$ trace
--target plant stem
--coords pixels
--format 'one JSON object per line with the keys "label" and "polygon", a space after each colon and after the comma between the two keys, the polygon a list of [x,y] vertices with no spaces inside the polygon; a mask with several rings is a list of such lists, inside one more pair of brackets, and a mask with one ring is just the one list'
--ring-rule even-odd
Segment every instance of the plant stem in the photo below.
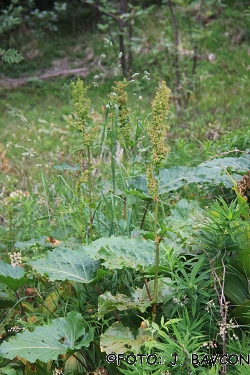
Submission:
{"label": "plant stem", "polygon": [[125,196],[123,199],[122,197],[123,203],[123,219],[126,220],[127,218],[127,199]]}
{"label": "plant stem", "polygon": [[144,275],[143,274],[143,279],[146,290],[150,301],[152,301],[152,299],[149,288],[148,287],[147,281]]}
{"label": "plant stem", "polygon": [[146,208],[145,206],[143,217],[140,225],[140,229],[144,228],[143,227],[143,226],[147,212],[148,212],[148,208],[151,201],[152,200],[148,200],[147,203]]}
{"label": "plant stem", "polygon": [[[225,253],[223,256],[221,260],[223,271],[222,277],[218,275],[215,269],[214,263],[217,256],[213,259],[211,260],[207,253],[205,252],[208,257],[210,263],[210,267],[211,269],[214,282],[214,289],[217,295],[219,304],[220,310],[222,333],[221,335],[222,339],[222,349],[223,355],[226,355],[227,349],[226,351],[227,331],[226,329],[227,325],[227,308],[228,310],[226,297],[224,292],[225,284],[225,279],[226,271],[224,261]],[[222,375],[226,375],[227,371],[227,365],[228,364],[224,363],[222,364],[221,373]]]}
{"label": "plant stem", "polygon": [[112,179],[112,184],[113,188],[112,197],[112,231],[115,236],[115,227],[114,222],[116,222],[116,216],[115,201],[116,187],[116,183],[115,179],[116,175],[116,128],[118,121],[118,107],[116,107],[116,115],[115,124],[113,121],[112,128],[112,155],[111,159]]}
{"label": "plant stem", "polygon": [[91,173],[91,169],[90,152],[90,147],[87,147],[87,157],[88,175],[88,185],[89,203],[90,207],[89,208],[89,222],[90,228],[89,233],[90,239],[92,238],[92,234],[93,228],[92,224],[93,222],[92,211],[91,207],[92,199],[92,186]]}
{"label": "plant stem", "polygon": [[158,179],[156,180],[157,184],[155,202],[155,220],[154,227],[155,249],[155,265],[154,284],[154,291],[153,300],[154,302],[152,308],[152,321],[155,322],[157,305],[158,289],[158,278],[159,258],[159,245],[160,239],[157,233],[158,227],[158,213],[159,209],[158,190]]}

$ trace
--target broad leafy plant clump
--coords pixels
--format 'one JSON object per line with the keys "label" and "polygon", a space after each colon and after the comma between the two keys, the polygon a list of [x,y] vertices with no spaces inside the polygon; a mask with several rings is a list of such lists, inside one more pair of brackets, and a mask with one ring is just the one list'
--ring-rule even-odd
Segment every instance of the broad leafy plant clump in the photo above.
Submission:
{"label": "broad leafy plant clump", "polygon": [[[75,165],[64,163],[54,167],[60,172],[53,192],[44,184],[44,197],[51,223],[47,235],[16,242],[0,264],[1,300],[2,317],[0,354],[3,373],[86,374],[93,372],[107,374],[192,374],[243,373],[249,360],[248,348],[249,338],[249,217],[248,198],[250,159],[244,152],[238,157],[215,158],[192,168],[166,167],[169,149],[165,141],[169,127],[168,106],[170,91],[162,81],[152,102],[152,111],[143,123],[134,127],[130,114],[126,90],[128,81],[116,81],[109,97],[104,121],[96,120],[90,113],[91,102],[87,97],[87,88],[79,78],[70,86],[75,110],[66,118],[70,128],[81,136],[81,146],[75,153]],[[205,194],[209,186],[218,184],[233,188],[235,195],[230,204],[221,197],[205,209],[201,200],[181,197],[188,185],[201,184]],[[51,210],[54,195],[60,200]],[[173,191],[178,191],[181,198],[174,198]],[[234,179],[239,179],[242,173],[244,178],[237,183]]]}
{"label": "broad leafy plant clump", "polygon": [[[109,375],[248,375],[250,366],[250,238],[249,205],[250,194],[249,115],[246,98],[242,97],[241,111],[236,109],[240,95],[249,89],[248,66],[244,64],[245,75],[239,79],[236,70],[227,67],[221,48],[214,45],[231,37],[235,13],[231,7],[216,1],[162,1],[151,5],[120,1],[82,1],[79,11],[86,19],[96,11],[98,39],[103,31],[105,51],[97,61],[86,43],[86,59],[93,70],[85,80],[77,77],[44,83],[42,75],[33,78],[22,88],[3,95],[3,119],[11,118],[13,123],[2,126],[6,149],[0,144],[0,168],[5,181],[1,185],[0,250],[0,375],[78,375],[82,374]],[[4,22],[0,34],[5,36],[0,51],[1,63],[21,66],[22,53],[26,61],[25,49],[12,41],[5,32],[20,24],[24,29],[32,26],[34,17],[46,26],[63,23],[64,11],[68,6],[73,29],[77,28],[78,16],[74,11],[77,3],[54,3],[53,10],[41,12],[34,9],[28,17],[26,9],[13,0],[0,17]],[[247,53],[244,42],[249,36],[249,28],[234,36],[242,39],[242,51]],[[83,58],[71,40],[68,53],[79,53],[75,60]],[[219,56],[209,56],[202,49],[214,47]],[[143,70],[140,56],[147,56],[148,64]],[[217,75],[225,69],[219,90]],[[157,21],[159,26],[156,37],[152,24]],[[228,53],[237,46],[235,40],[228,48]],[[118,40],[119,54],[112,44]],[[23,97],[27,90],[27,109]],[[26,1],[32,10],[34,1]],[[192,29],[189,24],[190,20],[196,24]],[[138,66],[138,74],[131,70]],[[225,17],[219,26],[221,14]]]}

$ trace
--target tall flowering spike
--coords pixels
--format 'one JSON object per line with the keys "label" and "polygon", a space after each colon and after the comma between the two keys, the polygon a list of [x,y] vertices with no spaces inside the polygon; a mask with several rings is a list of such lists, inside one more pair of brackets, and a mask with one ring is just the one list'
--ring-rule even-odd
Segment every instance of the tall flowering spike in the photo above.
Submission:
{"label": "tall flowering spike", "polygon": [[153,197],[155,200],[157,196],[157,181],[154,176],[153,169],[151,165],[150,164],[147,168],[146,172],[147,176],[147,185],[149,193],[150,193]]}
{"label": "tall flowering spike", "polygon": [[127,105],[128,101],[128,96],[126,91],[125,90],[128,85],[128,83],[126,79],[122,80],[124,81],[118,81],[114,82],[115,87],[114,85],[112,88],[114,90],[115,96],[114,95],[111,97],[113,104],[117,104],[118,108],[118,138],[120,143],[122,147],[124,147],[130,143],[130,122],[129,118]]}
{"label": "tall flowering spike", "polygon": [[158,195],[158,185],[157,181],[154,176],[154,171],[157,175],[160,168],[166,156],[170,149],[165,142],[166,133],[169,128],[167,124],[167,118],[169,106],[169,100],[171,91],[166,85],[165,81],[162,81],[152,103],[152,124],[147,123],[146,128],[147,133],[150,139],[152,146],[151,160],[150,164],[147,169],[147,174],[148,188],[150,193],[156,200]]}
{"label": "tall flowering spike", "polygon": [[161,167],[162,163],[166,156],[169,151],[169,147],[165,143],[165,139],[167,130],[169,130],[169,126],[167,124],[167,118],[169,106],[169,100],[171,91],[166,85],[165,81],[162,81],[156,94],[152,102],[152,125],[148,124],[146,128],[147,132],[152,144],[152,154],[151,159],[153,166],[157,169]]}
{"label": "tall flowering spike", "polygon": [[95,139],[97,134],[98,128],[97,126],[93,127],[90,132],[88,128],[89,122],[93,119],[89,114],[90,104],[90,100],[85,97],[88,87],[84,87],[83,82],[79,77],[77,82],[71,82],[71,95],[73,99],[76,115],[72,114],[71,120],[69,120],[69,124],[73,126],[82,133],[83,144],[87,147],[90,147],[92,143],[93,143]]}

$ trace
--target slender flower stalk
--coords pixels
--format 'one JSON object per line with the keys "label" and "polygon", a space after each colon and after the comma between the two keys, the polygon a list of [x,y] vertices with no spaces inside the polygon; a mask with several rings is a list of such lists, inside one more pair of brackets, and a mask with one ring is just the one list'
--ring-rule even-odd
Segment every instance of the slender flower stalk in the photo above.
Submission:
{"label": "slender flower stalk", "polygon": [[147,183],[148,189],[155,202],[155,213],[154,232],[155,248],[156,246],[155,255],[155,264],[154,287],[154,291],[152,313],[152,321],[155,322],[156,315],[158,292],[158,279],[159,257],[159,249],[160,237],[158,234],[158,218],[159,208],[158,189],[159,191],[158,183],[159,171],[166,156],[169,151],[169,147],[165,143],[166,133],[169,128],[166,122],[168,111],[168,106],[170,94],[170,90],[163,80],[160,85],[158,90],[152,103],[152,124],[146,123],[146,130],[152,145],[152,150],[150,163],[147,169]]}
{"label": "slender flower stalk", "polygon": [[[128,83],[126,79],[122,81],[118,81],[114,82],[113,91],[109,96],[111,105],[113,110],[112,125],[111,131],[112,143],[112,155],[111,164],[112,176],[113,192],[112,197],[113,215],[112,219],[115,223],[116,219],[115,198],[116,194],[116,161],[117,141],[119,141],[120,145],[123,150],[123,163],[126,163],[125,156],[125,151],[127,147],[131,144],[130,133],[130,129],[131,125],[129,117],[129,111],[127,106],[128,100],[128,96],[126,90]],[[124,208],[126,213],[126,200],[125,198]],[[116,229],[113,229],[113,234],[115,234],[114,231]]]}
{"label": "slender flower stalk", "polygon": [[126,91],[125,90],[128,85],[128,83],[126,79],[122,80],[124,81],[120,81],[114,82],[113,91],[114,89],[115,96],[113,96],[113,99],[116,104],[118,108],[118,124],[117,129],[118,139],[122,148],[124,148],[131,142],[130,137],[130,121],[128,113],[128,109],[127,105],[128,101],[128,96]]}
{"label": "slender flower stalk", "polygon": [[[90,104],[90,100],[85,97],[88,87],[84,87],[83,82],[79,77],[76,83],[72,82],[70,87],[72,88],[71,93],[74,103],[76,114],[72,114],[72,118],[69,120],[69,124],[79,131],[81,133],[83,148],[86,152],[87,168],[87,173],[85,172],[85,176],[87,175],[88,186],[89,206],[92,202],[92,190],[91,167],[91,156],[90,149],[97,135],[98,130],[98,126],[94,126],[90,132],[89,125],[93,118],[89,114]],[[93,227],[93,219],[91,207],[89,209],[89,235],[92,239]]]}

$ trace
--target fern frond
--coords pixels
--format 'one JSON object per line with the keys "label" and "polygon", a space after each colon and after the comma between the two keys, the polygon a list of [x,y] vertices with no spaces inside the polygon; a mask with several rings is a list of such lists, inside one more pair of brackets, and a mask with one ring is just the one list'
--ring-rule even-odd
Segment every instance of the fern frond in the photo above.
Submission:
{"label": "fern frond", "polygon": [[4,50],[0,49],[0,56],[3,61],[10,63],[19,63],[22,59],[23,61],[23,57],[20,53],[19,54],[17,50],[13,49]]}

